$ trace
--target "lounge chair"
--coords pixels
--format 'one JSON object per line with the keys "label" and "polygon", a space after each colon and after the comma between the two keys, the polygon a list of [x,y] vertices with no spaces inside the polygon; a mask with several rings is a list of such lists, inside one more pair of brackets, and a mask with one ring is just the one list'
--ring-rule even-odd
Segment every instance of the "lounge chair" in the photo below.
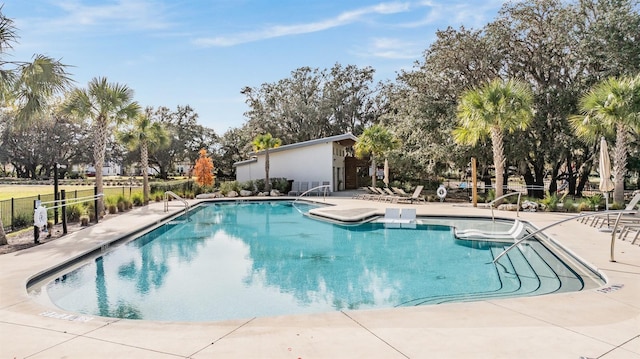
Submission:
{"label": "lounge chair", "polygon": [[300,194],[300,182],[296,181],[295,180],[292,184],[292,188],[291,189],[288,193],[289,196],[296,196]]}
{"label": "lounge chair", "polygon": [[402,197],[409,197],[411,196],[402,189],[397,187],[392,187],[393,192]]}
{"label": "lounge chair", "polygon": [[385,211],[385,216],[380,221],[385,224],[385,228],[400,228],[400,209],[398,208],[386,208]]}
{"label": "lounge chair", "polygon": [[403,208],[401,212],[401,228],[416,228],[416,209],[414,208]]}
{"label": "lounge chair", "polygon": [[424,186],[420,185],[416,187],[416,188],[411,196],[403,198],[401,198],[402,200],[407,201],[408,200],[411,204],[415,201],[419,202],[421,201],[426,203],[425,199],[421,194],[422,191]]}
{"label": "lounge chair", "polygon": [[307,191],[309,190],[309,183],[307,182],[300,182],[300,195],[301,195]]}
{"label": "lounge chair", "polygon": [[514,239],[518,238],[524,229],[524,225],[522,221],[516,220],[508,231],[484,231],[477,229],[458,230],[458,229],[454,227],[454,237],[461,239]]}
{"label": "lounge chair", "polygon": [[[591,225],[592,227],[596,227],[601,228],[605,226],[609,226],[615,222],[617,215],[612,215],[604,211],[601,215],[595,215],[591,217],[582,217],[586,219],[586,220],[582,222]],[[636,211],[636,207],[640,201],[640,192],[632,198],[625,208],[625,211]],[[635,213],[631,212],[629,213],[622,216],[624,217],[633,216]]]}
{"label": "lounge chair", "polygon": [[318,188],[320,184],[318,183],[321,183],[317,181],[313,181],[312,180],[310,189],[312,189],[314,190],[310,192],[310,196],[312,194],[318,196],[320,192],[320,189]]}
{"label": "lounge chair", "polygon": [[373,191],[374,189],[378,194],[379,192],[379,196],[377,197],[378,201],[383,201],[381,200],[392,202],[397,202],[398,197],[394,195],[390,195],[382,188],[373,187]]}
{"label": "lounge chair", "polygon": [[[321,190],[322,194],[326,196],[331,194],[330,188],[328,187],[323,187]],[[330,184],[330,182],[328,181],[323,181],[322,184],[324,186],[329,186]]]}

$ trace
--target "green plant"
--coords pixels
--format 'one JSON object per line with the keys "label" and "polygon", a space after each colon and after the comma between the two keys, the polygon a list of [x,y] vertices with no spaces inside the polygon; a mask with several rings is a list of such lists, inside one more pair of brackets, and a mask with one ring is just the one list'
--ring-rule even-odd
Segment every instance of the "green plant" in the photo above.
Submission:
{"label": "green plant", "polygon": [[232,191],[239,192],[240,187],[238,182],[236,181],[226,181],[220,183],[220,191],[225,197],[228,193]]}
{"label": "green plant", "polygon": [[589,202],[583,199],[583,200],[578,203],[577,209],[579,212],[588,211],[593,211],[594,209]]}
{"label": "green plant", "polygon": [[19,213],[14,216],[13,220],[12,225],[15,228],[24,228],[30,226],[28,225],[33,225],[34,220],[33,219],[33,215],[29,213]]}
{"label": "green plant", "polygon": [[255,184],[253,180],[250,180],[243,182],[240,184],[240,188],[243,190],[252,191],[252,193],[255,189]]}
{"label": "green plant", "polygon": [[562,203],[563,205],[563,209],[567,212],[572,212],[570,213],[577,212],[577,206],[574,200],[570,197],[563,196],[563,198],[564,198]]}
{"label": "green plant", "polygon": [[625,207],[624,203],[622,203],[614,202],[609,205],[609,210],[621,210],[625,208]]}
{"label": "green plant", "polygon": [[558,197],[556,193],[551,194],[549,191],[547,191],[544,198],[540,201],[545,211],[557,211],[559,203],[560,203],[564,200],[565,194],[561,197],[562,198]]}
{"label": "green plant", "polygon": [[496,197],[496,193],[494,189],[491,189],[486,193],[485,198],[484,197],[486,203],[492,202]]}
{"label": "green plant", "polygon": [[140,193],[136,193],[132,195],[131,200],[134,206],[142,206],[143,204],[143,195]]}
{"label": "green plant", "polygon": [[597,208],[604,208],[604,198],[602,194],[598,193],[589,197],[585,197],[584,200],[589,204],[590,210],[594,210]]}
{"label": "green plant", "polygon": [[78,222],[83,214],[84,213],[84,209],[82,205],[78,203],[74,203],[66,206],[66,211],[67,221],[70,222]]}
{"label": "green plant", "polygon": [[259,179],[254,181],[255,187],[255,191],[259,192],[263,192],[265,189],[265,183],[264,179]]}

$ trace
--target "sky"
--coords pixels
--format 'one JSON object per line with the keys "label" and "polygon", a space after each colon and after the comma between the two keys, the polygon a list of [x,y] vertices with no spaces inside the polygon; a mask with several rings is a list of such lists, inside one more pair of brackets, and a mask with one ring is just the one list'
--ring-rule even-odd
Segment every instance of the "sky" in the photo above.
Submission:
{"label": "sky", "polygon": [[424,52],[435,39],[437,30],[452,26],[478,29],[495,18],[502,4],[503,0],[435,0],[381,1],[357,0],[9,0],[4,2],[2,13],[14,21],[19,39],[4,59],[18,61],[31,60],[34,54],[42,54],[59,60],[69,67],[75,86],[85,87],[92,78],[105,77],[111,82],[125,84],[135,91],[135,99],[142,106],[177,108],[189,104],[199,115],[198,122],[222,135],[231,128],[240,127],[246,120],[244,114],[248,109],[240,89],[248,86],[256,88],[289,77],[295,69],[307,66],[321,70],[332,68],[335,64],[374,68],[376,81],[394,80],[401,70],[410,70],[417,61],[422,61]]}

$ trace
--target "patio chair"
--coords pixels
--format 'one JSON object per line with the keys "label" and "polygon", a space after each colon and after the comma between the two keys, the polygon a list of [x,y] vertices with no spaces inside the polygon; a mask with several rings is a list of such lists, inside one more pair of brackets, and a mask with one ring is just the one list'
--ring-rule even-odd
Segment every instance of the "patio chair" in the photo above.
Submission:
{"label": "patio chair", "polygon": [[311,184],[311,189],[315,189],[311,192],[310,191],[310,195],[312,194],[318,196],[320,193],[320,189],[316,187],[319,187],[319,181],[312,181]]}
{"label": "patio chair", "polygon": [[289,196],[296,196],[300,194],[300,182],[296,181],[295,180],[292,184],[292,189],[288,193]]}
{"label": "patio chair", "polygon": [[[330,188],[328,187],[323,187],[321,190],[324,196],[329,195],[331,194]],[[330,184],[330,182],[328,181],[323,181],[322,184],[324,186],[329,186]]]}
{"label": "patio chair", "polygon": [[[600,215],[595,215],[591,217],[585,217],[591,219],[590,223],[588,219],[584,223],[590,224],[592,227],[596,227],[601,228],[605,226],[610,226],[616,219],[617,215],[613,215],[605,212]],[[640,201],[640,193],[637,193],[630,201],[627,205],[624,210],[627,211],[635,211],[637,205]],[[622,220],[631,219],[635,213],[631,212],[627,214],[624,214]]]}
{"label": "patio chair", "polygon": [[506,231],[485,231],[477,229],[471,229],[459,230],[454,227],[454,234],[456,238],[460,238],[464,239],[471,238],[479,238],[514,239],[518,237],[524,228],[524,223],[518,220],[515,220],[512,226]]}
{"label": "patio chair", "polygon": [[380,221],[384,223],[385,228],[400,228],[401,212],[400,208],[386,208],[385,210],[385,214],[384,218],[380,220]]}
{"label": "patio chair", "polygon": [[401,198],[405,201],[409,200],[411,204],[415,201],[419,202],[421,201],[425,203],[426,203],[424,196],[420,196],[424,186],[420,185],[416,187],[416,188],[411,196],[405,198]]}
{"label": "patio chair", "polygon": [[307,182],[300,182],[300,195],[301,195],[307,191],[309,190],[309,183]]}
{"label": "patio chair", "polygon": [[416,228],[416,209],[414,208],[403,208],[401,212],[401,228]]}
{"label": "patio chair", "polygon": [[392,187],[393,192],[402,197],[408,197],[411,196],[402,189],[397,187]]}

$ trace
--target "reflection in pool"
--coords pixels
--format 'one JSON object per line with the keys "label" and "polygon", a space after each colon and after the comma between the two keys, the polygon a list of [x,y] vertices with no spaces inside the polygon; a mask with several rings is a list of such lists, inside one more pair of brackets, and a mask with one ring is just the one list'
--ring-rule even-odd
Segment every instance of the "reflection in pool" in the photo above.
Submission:
{"label": "reflection in pool", "polygon": [[[539,242],[530,241],[508,254],[508,259],[496,265],[490,261],[511,243],[455,240],[450,225],[418,224],[416,229],[386,228],[380,223],[367,223],[355,226],[336,225],[303,216],[289,201],[209,203],[195,208],[189,215],[189,220],[179,217],[136,239],[50,282],[41,293],[48,295],[53,303],[63,309],[85,314],[135,319],[184,321],[205,321],[333,311],[391,307],[483,299],[497,297],[546,294],[561,291],[581,290],[585,285],[584,280]],[[306,212],[312,205],[297,203],[297,207]]]}

